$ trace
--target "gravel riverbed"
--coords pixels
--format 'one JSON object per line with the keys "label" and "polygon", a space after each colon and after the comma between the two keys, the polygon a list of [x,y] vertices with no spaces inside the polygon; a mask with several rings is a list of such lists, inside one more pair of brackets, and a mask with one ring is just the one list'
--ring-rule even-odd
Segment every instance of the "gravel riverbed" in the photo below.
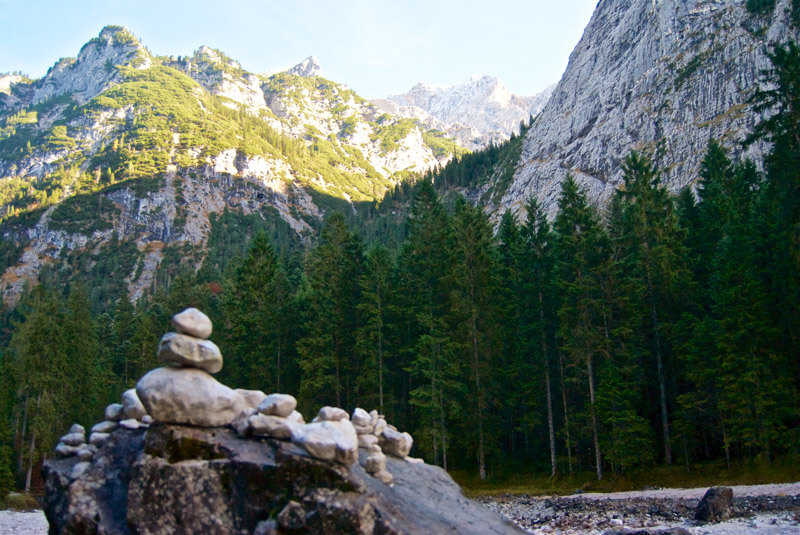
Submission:
{"label": "gravel riverbed", "polygon": [[[590,493],[561,497],[536,497],[523,495],[483,497],[477,500],[511,519],[528,532],[541,535],[548,534],[600,535],[607,531],[621,529],[682,527],[694,535],[800,535],[800,483],[732,487],[734,492],[733,519],[716,524],[697,525],[693,520],[694,509],[708,488],[684,489],[664,489],[606,494]],[[0,511],[0,535],[46,535],[49,528],[42,510],[28,512]]]}
{"label": "gravel riverbed", "polygon": [[717,524],[698,524],[693,521],[694,509],[708,488],[684,489],[664,489],[606,494],[590,493],[561,497],[503,496],[483,497],[478,500],[511,519],[530,533],[549,534],[601,535],[609,530],[682,527],[690,533],[700,535],[727,535],[742,534],[775,535],[800,535],[800,483],[767,485],[733,486],[734,500],[731,519]]}

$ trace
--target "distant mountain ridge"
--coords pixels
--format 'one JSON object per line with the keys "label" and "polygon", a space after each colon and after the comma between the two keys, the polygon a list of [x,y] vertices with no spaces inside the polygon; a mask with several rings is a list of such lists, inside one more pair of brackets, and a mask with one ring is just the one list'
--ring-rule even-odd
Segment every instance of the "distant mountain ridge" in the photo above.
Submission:
{"label": "distant mountain ridge", "polygon": [[475,76],[468,80],[450,87],[442,87],[419,83],[403,94],[390,96],[386,99],[372,101],[379,107],[395,115],[413,117],[434,128],[440,129],[466,147],[475,150],[508,140],[512,134],[519,133],[520,122],[527,123],[531,117],[540,113],[553,91],[555,84],[531,97],[516,96],[497,78],[489,76]]}

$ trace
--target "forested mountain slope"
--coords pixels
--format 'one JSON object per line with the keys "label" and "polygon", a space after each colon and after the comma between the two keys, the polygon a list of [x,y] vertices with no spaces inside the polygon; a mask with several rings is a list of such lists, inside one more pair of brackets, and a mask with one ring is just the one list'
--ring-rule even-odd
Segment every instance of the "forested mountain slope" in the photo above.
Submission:
{"label": "forested mountain slope", "polygon": [[6,75],[0,88],[0,214],[3,220],[3,275],[0,284],[5,297],[14,301],[25,281],[34,282],[44,263],[79,250],[102,254],[109,242],[131,244],[129,259],[113,276],[129,284],[134,299],[151,286],[157,267],[166,256],[198,266],[204,257],[213,216],[227,210],[260,215],[277,233],[296,238],[309,234],[329,208],[378,200],[399,180],[437,165],[464,150],[437,132],[426,129],[410,119],[398,119],[380,111],[345,87],[315,75],[316,70],[295,70],[264,77],[248,72],[221,52],[203,46],[191,57],[155,57],[125,28],[108,27],[83,47],[76,59],[62,59],[39,81]]}

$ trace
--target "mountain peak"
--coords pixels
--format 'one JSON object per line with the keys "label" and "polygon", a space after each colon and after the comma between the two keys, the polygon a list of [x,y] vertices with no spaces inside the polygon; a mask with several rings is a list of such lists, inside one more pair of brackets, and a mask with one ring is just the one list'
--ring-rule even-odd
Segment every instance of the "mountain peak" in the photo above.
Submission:
{"label": "mountain peak", "polygon": [[308,57],[287,71],[290,74],[303,77],[312,77],[319,76],[321,72],[321,68],[316,57],[312,55]]}

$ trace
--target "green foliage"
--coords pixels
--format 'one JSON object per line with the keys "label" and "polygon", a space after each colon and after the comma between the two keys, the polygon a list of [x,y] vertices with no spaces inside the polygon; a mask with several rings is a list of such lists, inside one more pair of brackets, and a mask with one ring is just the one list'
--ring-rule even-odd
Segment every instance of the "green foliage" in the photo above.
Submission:
{"label": "green foliage", "polygon": [[745,6],[748,12],[759,15],[768,15],[772,13],[775,7],[775,0],[746,0]]}
{"label": "green foliage", "polygon": [[112,227],[112,219],[119,211],[112,201],[103,195],[76,195],[65,200],[53,211],[50,217],[50,226],[54,229],[74,233],[91,234],[96,231],[108,230]]}

